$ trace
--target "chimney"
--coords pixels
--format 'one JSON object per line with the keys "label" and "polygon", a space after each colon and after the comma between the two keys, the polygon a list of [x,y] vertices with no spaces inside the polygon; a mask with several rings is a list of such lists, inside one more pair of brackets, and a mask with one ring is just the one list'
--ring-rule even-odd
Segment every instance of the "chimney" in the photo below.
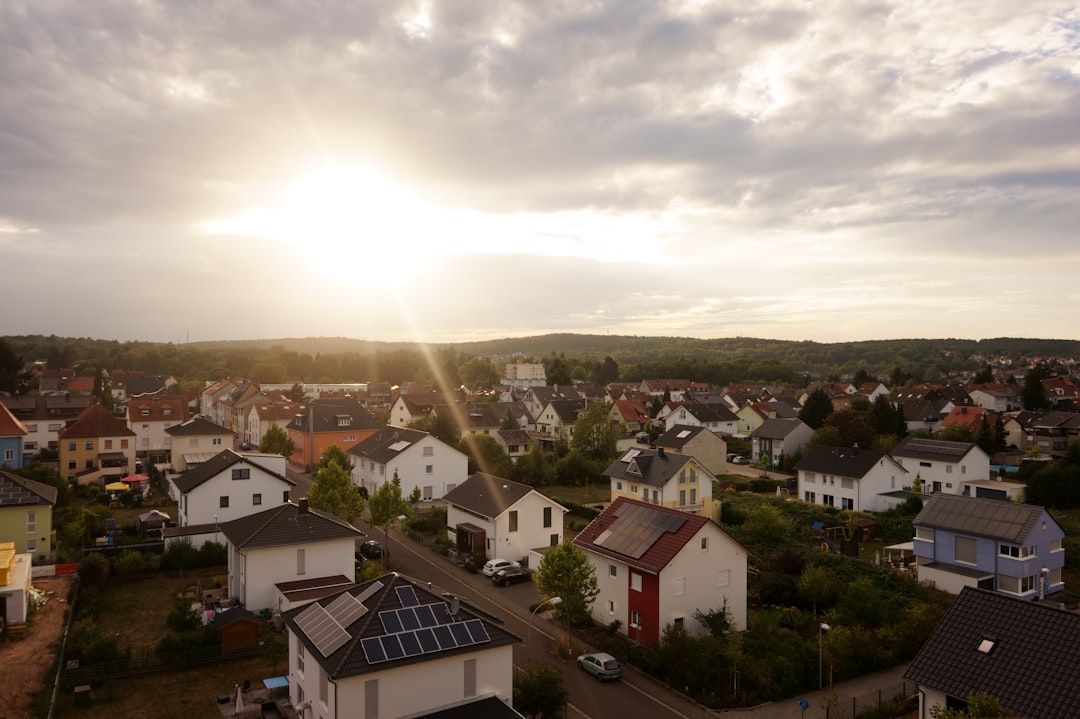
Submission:
{"label": "chimney", "polygon": [[660,458],[665,458],[665,451],[663,447],[658,447],[657,450],[657,456]]}
{"label": "chimney", "polygon": [[305,497],[300,499],[299,498],[297,512],[299,514],[307,514],[309,510],[308,498]]}

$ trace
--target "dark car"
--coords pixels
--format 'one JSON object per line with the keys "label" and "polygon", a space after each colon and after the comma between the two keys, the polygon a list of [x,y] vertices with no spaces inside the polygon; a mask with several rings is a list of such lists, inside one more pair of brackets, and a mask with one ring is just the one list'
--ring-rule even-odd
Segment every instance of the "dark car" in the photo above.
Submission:
{"label": "dark car", "polygon": [[374,540],[370,540],[363,543],[360,547],[359,551],[362,556],[368,559],[376,559],[382,557],[382,548],[380,543]]}
{"label": "dark car", "polygon": [[531,581],[531,576],[527,569],[520,567],[509,566],[501,569],[494,573],[491,578],[496,585],[503,586],[518,582]]}

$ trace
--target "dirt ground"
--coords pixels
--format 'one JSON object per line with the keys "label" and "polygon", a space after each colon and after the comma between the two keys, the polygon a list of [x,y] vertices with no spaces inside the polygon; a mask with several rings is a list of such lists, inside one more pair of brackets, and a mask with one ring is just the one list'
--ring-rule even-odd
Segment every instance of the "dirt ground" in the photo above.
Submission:
{"label": "dirt ground", "polygon": [[49,593],[48,601],[34,612],[30,620],[28,631],[24,637],[5,640],[0,645],[0,665],[3,669],[3,681],[0,686],[0,719],[31,719],[31,695],[44,688],[62,635],[66,610],[68,606],[66,598],[72,581],[70,577],[34,578],[33,586]]}

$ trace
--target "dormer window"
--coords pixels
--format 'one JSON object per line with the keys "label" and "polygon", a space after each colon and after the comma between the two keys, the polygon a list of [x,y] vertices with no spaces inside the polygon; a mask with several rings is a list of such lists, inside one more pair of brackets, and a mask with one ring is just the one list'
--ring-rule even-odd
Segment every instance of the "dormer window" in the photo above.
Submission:
{"label": "dormer window", "polygon": [[171,408],[169,407],[164,407],[163,410],[163,416],[171,416]]}
{"label": "dormer window", "polygon": [[343,428],[351,426],[351,416],[347,415],[338,415],[337,418],[337,426]]}
{"label": "dormer window", "polygon": [[150,415],[150,410],[147,408],[142,408],[140,411],[141,416],[145,417]]}

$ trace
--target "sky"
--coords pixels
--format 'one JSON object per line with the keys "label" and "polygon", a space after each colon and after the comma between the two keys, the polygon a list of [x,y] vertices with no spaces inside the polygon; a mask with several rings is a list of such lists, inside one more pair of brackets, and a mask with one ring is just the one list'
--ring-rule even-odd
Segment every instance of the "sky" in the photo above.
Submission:
{"label": "sky", "polygon": [[449,2],[233,0],[0,0],[0,302],[0,335],[36,334],[166,342],[320,336],[447,343],[558,332],[703,338],[748,337],[833,342],[897,338],[1080,337],[1080,10],[1074,2],[951,2],[947,0],[696,1],[480,0]]}

